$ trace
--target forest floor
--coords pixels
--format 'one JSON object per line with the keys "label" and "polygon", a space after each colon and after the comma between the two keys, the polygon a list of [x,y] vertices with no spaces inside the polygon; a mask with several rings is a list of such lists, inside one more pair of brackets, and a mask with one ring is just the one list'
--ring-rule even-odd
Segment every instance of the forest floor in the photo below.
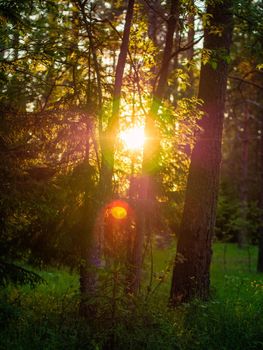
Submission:
{"label": "forest floor", "polygon": [[241,250],[233,244],[215,243],[211,274],[212,296],[208,302],[195,301],[172,310],[167,307],[171,275],[171,264],[174,254],[174,247],[153,250],[153,264],[149,263],[148,271],[152,267],[152,274],[145,275],[145,286],[149,285],[149,280],[152,280],[149,294],[145,293],[139,298],[131,301],[131,297],[120,297],[121,290],[114,300],[115,310],[113,319],[112,312],[113,300],[109,294],[101,299],[99,312],[87,321],[78,316],[78,275],[64,270],[50,269],[39,273],[48,282],[31,289],[29,286],[17,287],[11,286],[0,291],[0,349],[9,350],[50,349],[111,349],[138,350],[142,349],[179,350],[205,349],[212,350],[263,349],[263,274],[256,273],[257,247],[250,246]]}

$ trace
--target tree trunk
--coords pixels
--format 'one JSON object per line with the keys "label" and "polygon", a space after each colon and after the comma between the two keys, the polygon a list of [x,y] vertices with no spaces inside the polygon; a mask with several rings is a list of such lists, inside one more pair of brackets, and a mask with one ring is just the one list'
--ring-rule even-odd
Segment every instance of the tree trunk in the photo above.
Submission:
{"label": "tree trunk", "polygon": [[[89,193],[89,189],[87,189],[84,196],[83,223],[84,240],[82,248],[80,270],[80,291],[81,297],[80,310],[80,314],[87,317],[96,311],[92,305],[98,289],[97,276],[97,269],[100,264],[98,244],[98,237],[96,237],[96,218],[100,208],[92,202]],[[100,183],[98,187],[98,197],[102,203],[106,197],[111,195],[111,189],[113,168],[114,152],[114,140],[116,136],[118,127],[120,99],[123,75],[128,49],[130,31],[133,14],[134,0],[129,0],[126,16],[124,31],[120,52],[116,69],[115,82],[113,96],[113,100],[112,115],[104,137],[102,137],[102,161]],[[90,48],[97,78],[98,88],[99,112],[101,112],[102,104],[100,73],[91,30],[83,3],[78,0],[78,6],[81,12],[83,18],[90,42]],[[89,161],[89,147],[87,147],[86,154],[87,161]],[[90,103],[90,95],[88,95],[88,106]],[[99,130],[101,133],[101,120]]]}
{"label": "tree trunk", "polygon": [[[187,97],[193,97],[195,92],[194,85],[194,79],[193,68],[191,65],[191,63],[194,57],[194,45],[193,45],[188,49],[187,53],[187,57],[189,64],[189,83],[190,85],[187,90]],[[195,16],[193,10],[194,4],[194,0],[190,1],[190,7],[188,17],[188,23],[189,27],[188,32],[188,39],[187,37],[188,44],[190,44],[194,42],[195,32],[195,27],[194,29],[195,23]]]}
{"label": "tree trunk", "polygon": [[260,203],[261,215],[262,219],[261,222],[261,226],[259,230],[259,234],[258,251],[257,272],[263,272],[263,223],[263,174],[263,122],[261,122],[261,127],[260,154],[260,181],[261,185],[260,196]]}
{"label": "tree trunk", "polygon": [[118,130],[119,125],[119,121],[120,101],[122,84],[125,65],[128,52],[129,40],[134,8],[134,0],[129,0],[126,14],[124,30],[120,51],[116,68],[115,81],[113,95],[112,112],[111,117],[109,121],[107,129],[104,134],[102,138],[102,162],[101,173],[100,188],[103,198],[111,196],[112,188],[112,179],[114,163],[114,153],[115,141]]}
{"label": "tree trunk", "polygon": [[[182,302],[187,302],[195,297],[206,299],[209,294],[210,276],[209,272],[212,252],[211,246],[215,222],[221,155],[221,145],[224,111],[224,106],[227,78],[227,63],[225,58],[229,51],[231,41],[232,27],[231,1],[209,3],[206,12],[212,14],[211,25],[224,29],[221,35],[211,34],[209,28],[205,29],[204,49],[211,50],[211,61],[202,65],[199,86],[199,98],[203,100],[203,107],[204,115],[200,123],[201,129],[192,153],[187,185],[185,203],[178,241],[170,295],[170,301],[172,306]],[[216,58],[216,68],[214,64]]]}
{"label": "tree trunk", "polygon": [[263,230],[261,226],[259,234],[258,251],[258,256],[257,267],[257,271],[263,273]]}
{"label": "tree trunk", "polygon": [[[101,266],[98,237],[96,230],[96,222],[98,207],[94,202],[92,198],[90,184],[92,183],[90,178],[86,178],[87,186],[84,195],[84,201],[82,210],[81,233],[82,242],[81,251],[81,259],[79,267],[80,301],[79,312],[81,316],[88,318],[94,316],[95,308],[94,299],[96,296],[98,289],[98,268]],[[76,0],[75,3],[80,12],[81,18],[77,12],[73,12],[73,33],[76,42],[77,38],[77,22],[82,18],[89,39],[88,68],[88,81],[86,95],[87,108],[90,109],[92,104],[91,89],[91,59],[93,62],[97,84],[99,127],[99,132],[101,132],[101,117],[100,115],[102,107],[102,94],[100,70],[93,38],[91,19],[91,9],[88,15],[85,6],[80,0]],[[88,119],[86,123],[87,136],[84,163],[86,163],[89,168],[90,165],[90,141],[92,137],[93,129],[92,131],[93,126]],[[93,193],[95,193],[95,188],[93,188]],[[74,80],[74,72],[73,74],[73,82]],[[75,67],[73,67],[73,73],[74,71]]]}
{"label": "tree trunk", "polygon": [[90,209],[92,204],[87,192],[85,194],[85,203],[83,209],[83,216],[85,221],[83,227],[83,244],[81,248],[81,258],[79,274],[80,292],[80,305],[79,309],[80,315],[87,318],[94,317],[95,307],[98,288],[98,269],[100,266],[100,258],[98,242],[95,231],[94,226],[94,218],[96,214],[94,210]]}
{"label": "tree trunk", "polygon": [[[173,58],[173,71],[174,71],[178,72],[179,66],[179,57],[180,41],[181,33],[178,26],[177,27],[177,28],[175,36],[175,41],[174,50],[178,52]],[[170,101],[172,95],[172,102],[175,108],[177,107],[177,103],[179,98],[178,93],[178,78],[176,77],[174,81],[173,85],[171,85],[169,89],[170,91],[167,92],[167,96]]]}
{"label": "tree trunk", "polygon": [[[84,201],[82,210],[81,235],[81,258],[79,270],[80,296],[81,297],[79,311],[81,315],[87,318],[94,316],[94,301],[98,288],[98,284],[97,271],[100,266],[100,259],[98,239],[96,232],[95,221],[96,223],[96,207],[91,196],[90,179],[87,178],[87,187],[84,194]],[[87,131],[86,152],[84,161],[90,168],[90,136],[92,132],[91,127],[87,121]]]}
{"label": "tree trunk", "polygon": [[142,177],[140,185],[138,220],[138,225],[134,245],[133,260],[132,264],[133,272],[133,280],[131,292],[136,293],[138,292],[140,286],[144,239],[146,231],[150,231],[149,225],[150,221],[148,218],[150,213],[154,196],[153,192],[154,180],[157,170],[159,154],[159,146],[160,142],[157,127],[155,125],[158,111],[165,93],[169,68],[174,41],[174,34],[176,29],[179,5],[179,0],[172,0],[170,14],[167,25],[167,31],[165,44],[157,87],[153,94],[153,101],[149,113],[146,118],[145,125],[145,133],[146,137],[149,141],[144,148],[142,171]]}
{"label": "tree trunk", "polygon": [[[245,223],[247,219],[248,205],[248,161],[249,139],[249,132],[248,128],[249,124],[248,115],[248,105],[245,106],[245,111],[243,124],[242,151],[242,158],[241,181],[240,194],[241,208],[242,220],[243,218]],[[238,247],[243,249],[247,242],[247,226],[243,224],[243,227],[239,229],[238,236]]]}
{"label": "tree trunk", "polygon": [[149,38],[153,41],[154,45],[157,46],[157,35],[158,21],[158,17],[156,11],[160,10],[160,4],[159,0],[153,0],[152,3],[152,7],[149,7],[147,3],[143,1],[143,3],[145,10],[148,16],[148,34]]}

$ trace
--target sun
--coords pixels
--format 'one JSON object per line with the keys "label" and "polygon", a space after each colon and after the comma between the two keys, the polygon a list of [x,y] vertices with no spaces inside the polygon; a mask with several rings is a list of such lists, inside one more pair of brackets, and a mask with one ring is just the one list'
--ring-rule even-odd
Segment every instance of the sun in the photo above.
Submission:
{"label": "sun", "polygon": [[123,131],[121,131],[119,136],[125,147],[126,148],[131,151],[137,151],[142,149],[144,145],[145,139],[144,131],[144,127],[140,126],[134,126],[136,127],[129,128]]}

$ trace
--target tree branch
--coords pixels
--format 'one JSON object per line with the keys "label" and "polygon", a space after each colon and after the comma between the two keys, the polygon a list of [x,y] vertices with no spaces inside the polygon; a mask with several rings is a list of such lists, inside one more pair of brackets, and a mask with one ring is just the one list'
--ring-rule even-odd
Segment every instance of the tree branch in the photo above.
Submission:
{"label": "tree branch", "polygon": [[259,90],[263,90],[263,86],[258,85],[258,84],[251,81],[249,81],[239,77],[229,75],[228,78],[234,80],[236,80],[242,83],[240,85],[244,83],[245,84],[247,84],[255,87],[256,88],[261,89]]}

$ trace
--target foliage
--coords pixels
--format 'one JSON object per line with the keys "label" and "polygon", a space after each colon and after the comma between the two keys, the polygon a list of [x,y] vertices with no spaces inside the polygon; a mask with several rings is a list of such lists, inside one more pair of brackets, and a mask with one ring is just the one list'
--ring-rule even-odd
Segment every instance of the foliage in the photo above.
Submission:
{"label": "foliage", "polygon": [[39,275],[20,266],[0,261],[0,284],[1,286],[5,286],[11,282],[11,283],[18,284],[28,284],[32,286],[37,285],[35,284],[43,283],[44,281]]}
{"label": "foliage", "polygon": [[[0,65],[2,69],[0,80],[1,119],[0,146],[1,164],[0,168],[1,186],[0,208],[2,213],[0,242],[3,248],[0,252],[3,260],[21,259],[38,265],[49,264],[54,265],[61,264],[78,267],[80,259],[80,252],[88,234],[84,224],[85,198],[89,198],[96,209],[103,207],[98,189],[101,176],[101,146],[103,135],[110,119],[112,103],[112,87],[114,83],[115,63],[121,39],[124,16],[123,7],[115,3],[96,2],[96,6],[88,3],[82,8],[79,1],[54,1],[40,2],[1,2],[1,32],[4,38],[1,42]],[[160,221],[167,231],[178,226],[183,200],[183,194],[191,149],[196,131],[196,120],[200,118],[200,102],[195,98],[176,98],[176,103],[167,96],[158,116],[157,124],[162,138],[160,163],[158,167],[158,179],[159,191],[156,196],[164,201],[156,206],[162,208]],[[151,102],[153,87],[156,81],[161,60],[160,52],[164,45],[164,37],[158,36],[155,41],[147,33],[150,20],[144,4],[136,4],[123,83],[120,113],[120,131],[132,125],[143,125]],[[140,175],[142,164],[142,150],[132,155],[118,140],[115,155],[114,182],[114,196],[128,197],[129,182],[132,176]],[[187,73],[180,68],[176,77],[187,87]],[[165,16],[168,12],[168,4],[162,4],[161,9]],[[169,214],[176,211],[176,220]]]}
{"label": "foliage", "polygon": [[232,197],[226,194],[221,194],[218,201],[217,218],[215,230],[215,234],[218,239],[225,242],[230,241],[236,241],[239,233],[241,229],[245,228],[249,235],[249,240],[254,243],[258,242],[257,241],[257,237],[259,230],[261,227],[261,212],[256,202],[252,202],[248,203],[247,209],[246,216],[244,216],[244,211],[242,205],[239,200]]}

